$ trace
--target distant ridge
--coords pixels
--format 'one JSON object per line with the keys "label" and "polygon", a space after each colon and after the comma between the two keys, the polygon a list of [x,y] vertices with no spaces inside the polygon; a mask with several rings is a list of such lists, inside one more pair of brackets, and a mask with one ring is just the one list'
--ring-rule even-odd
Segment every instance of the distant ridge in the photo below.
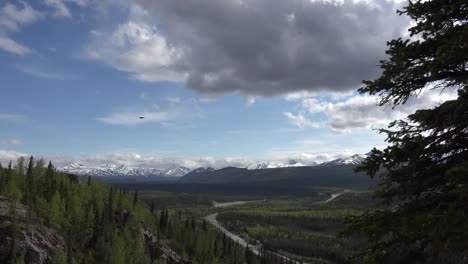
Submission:
{"label": "distant ridge", "polygon": [[337,159],[327,162],[325,162],[319,165],[320,166],[325,166],[344,165],[358,165],[362,163],[367,157],[369,155],[365,154],[356,154],[346,158],[341,158]]}
{"label": "distant ridge", "polygon": [[[319,164],[315,162],[310,162],[306,165],[290,158],[287,163],[275,162],[270,162],[252,163],[245,168],[229,167],[222,168],[217,170],[211,167],[202,167],[192,170],[183,166],[175,164],[168,168],[163,169],[159,168],[149,168],[127,167],[128,166],[109,163],[102,166],[92,167],[88,167],[82,164],[75,162],[71,162],[57,170],[59,170],[81,176],[103,177],[109,180],[128,178],[142,181],[147,180],[175,180],[179,179],[183,182],[222,182],[231,179],[244,180],[243,177],[251,179],[259,179],[260,175],[265,178],[267,173],[258,171],[269,170],[273,170],[268,177],[270,178],[264,180],[273,180],[284,174],[283,170],[289,173],[298,173],[298,175],[291,175],[291,177],[301,177],[302,173],[309,170],[313,167],[356,166],[363,162],[368,154],[357,154],[345,158],[341,158]],[[319,171],[324,169],[317,169],[313,171]],[[300,168],[306,168],[301,171]]]}
{"label": "distant ridge", "polygon": [[191,170],[187,168],[182,166],[173,166],[164,170],[156,168],[143,168],[129,167],[122,165],[110,164],[106,164],[102,166],[96,167],[87,167],[81,164],[75,162],[71,162],[66,165],[58,169],[58,170],[74,174],[80,176],[107,177],[177,177],[181,177],[187,174]]}
{"label": "distant ridge", "polygon": [[[292,160],[289,160],[287,164],[285,164],[278,162],[270,162],[256,163],[250,164],[249,166],[245,167],[250,170],[263,169],[281,168],[286,167],[301,167],[305,166],[305,165],[301,163],[291,159]],[[313,166],[317,164],[314,162],[308,165],[309,166]]]}
{"label": "distant ridge", "polygon": [[291,187],[295,186],[299,187],[312,186],[359,186],[363,187],[372,185],[373,180],[362,173],[355,173],[354,169],[357,165],[344,164],[339,165],[315,166],[291,167],[287,167],[264,169],[251,170],[244,168],[229,167],[218,170],[200,172],[195,175],[189,174],[179,179],[178,182],[185,183],[210,184],[246,184],[262,186],[268,185],[285,186]]}

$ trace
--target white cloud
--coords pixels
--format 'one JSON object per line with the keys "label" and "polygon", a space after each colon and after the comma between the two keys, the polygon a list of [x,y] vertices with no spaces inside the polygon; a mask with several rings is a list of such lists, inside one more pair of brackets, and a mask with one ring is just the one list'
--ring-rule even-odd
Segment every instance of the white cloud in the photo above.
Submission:
{"label": "white cloud", "polygon": [[170,45],[164,36],[160,34],[156,28],[142,22],[134,21],[128,21],[128,22],[117,26],[114,31],[108,32],[94,31],[93,38],[92,43],[85,48],[85,56],[92,59],[103,61],[120,70],[131,73],[134,78],[144,81],[180,81],[184,79],[184,74],[178,71],[174,70],[174,66],[177,64],[181,57],[182,51]]}
{"label": "white cloud", "polygon": [[0,48],[6,51],[14,54],[22,56],[33,52],[31,49],[21,44],[10,38],[7,34],[10,32],[19,31],[21,27],[26,25],[31,24],[43,18],[45,15],[38,11],[33,8],[27,3],[21,0],[17,6],[11,3],[7,3],[1,8],[0,13]]}
{"label": "white cloud", "polygon": [[256,102],[256,97],[252,96],[248,96],[247,99],[247,107],[249,107],[253,106]]}
{"label": "white cloud", "polygon": [[23,144],[23,141],[19,139],[6,139],[8,140],[4,140],[0,141],[0,144],[7,145],[19,145]]}
{"label": "white cloud", "polygon": [[129,150],[121,150],[110,152],[91,155],[42,155],[38,153],[29,154],[11,150],[0,150],[0,163],[7,164],[10,160],[14,162],[20,157],[26,157],[33,154],[36,158],[42,158],[47,161],[51,160],[56,167],[61,167],[72,161],[82,164],[89,167],[99,167],[108,164],[124,165],[130,167],[152,168],[165,169],[175,166],[183,166],[192,169],[203,167],[211,167],[218,169],[228,167],[235,167],[244,168],[253,163],[268,162],[276,162],[287,163],[291,158],[305,165],[311,165],[339,158],[348,157],[357,153],[350,150],[344,150],[337,152],[330,152],[318,153],[285,151],[273,152],[270,157],[259,157],[255,158],[251,157],[230,157],[218,158],[210,156],[194,157],[183,156],[169,157],[163,157],[158,154],[150,153],[145,154]]}
{"label": "white cloud", "polygon": [[31,49],[18,43],[15,41],[7,37],[1,36],[0,37],[0,49],[2,49],[6,51],[14,54],[23,56],[24,55],[31,53],[32,51]]}
{"label": "white cloud", "polygon": [[[132,126],[140,124],[149,123],[159,122],[160,123],[171,119],[169,112],[124,112],[122,113],[115,113],[110,115],[110,116],[98,118],[99,121],[110,124],[115,125],[121,125]],[[139,118],[143,116],[143,119]]]}
{"label": "white cloud", "polygon": [[291,124],[300,128],[316,128],[320,127],[320,124],[318,122],[314,122],[308,119],[302,114],[298,114],[296,115],[290,112],[284,112],[283,114],[285,115]]}
{"label": "white cloud", "polygon": [[[329,128],[334,132],[339,133],[350,133],[355,129],[376,127],[376,128],[386,127],[391,121],[404,118],[418,110],[431,108],[447,100],[456,98],[456,89],[441,92],[437,90],[427,90],[423,92],[417,97],[413,97],[408,100],[406,104],[397,106],[394,108],[382,106],[378,106],[378,97],[366,95],[355,95],[344,100],[338,101],[323,100],[317,97],[301,99],[300,106],[302,109],[307,110],[310,115],[321,113],[325,114]],[[311,122],[305,115],[299,114],[297,119],[304,123]],[[292,113],[286,117],[291,121],[295,117]]]}
{"label": "white cloud", "polygon": [[89,0],[44,0],[44,4],[45,4],[50,7],[51,7],[55,10],[54,14],[56,17],[60,17],[71,18],[72,14],[67,4],[67,3],[71,3],[76,5],[80,7],[84,7],[88,5],[89,4]]}
{"label": "white cloud", "polygon": [[13,150],[0,150],[0,162],[2,162],[2,164],[5,164],[11,161],[15,162],[19,157],[24,157],[30,155],[25,153],[15,151]]}
{"label": "white cloud", "polygon": [[6,3],[2,8],[0,12],[0,32],[11,31],[16,31],[20,30],[20,27],[26,25],[33,23],[43,18],[44,14],[38,11],[33,8],[27,3],[21,0],[19,5],[15,5],[10,3]]}

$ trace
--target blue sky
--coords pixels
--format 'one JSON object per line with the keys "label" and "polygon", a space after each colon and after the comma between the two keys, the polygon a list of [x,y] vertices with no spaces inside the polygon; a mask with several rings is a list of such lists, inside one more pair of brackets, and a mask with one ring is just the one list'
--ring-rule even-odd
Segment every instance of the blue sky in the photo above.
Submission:
{"label": "blue sky", "polygon": [[[337,157],[366,152],[375,146],[384,147],[383,136],[372,131],[371,127],[381,127],[395,118],[400,118],[422,106],[431,106],[448,98],[430,93],[400,109],[379,108],[375,97],[359,95],[355,92],[362,79],[372,78],[378,75],[377,60],[384,57],[385,41],[394,36],[403,35],[408,21],[393,14],[400,2],[362,1],[332,5],[328,1],[308,3],[303,12],[312,16],[323,9],[338,16],[336,20],[349,19],[349,14],[361,14],[360,18],[348,26],[352,34],[347,35],[331,22],[325,25],[299,16],[297,5],[304,2],[291,0],[289,4],[279,4],[260,8],[268,2],[257,0],[248,3],[225,1],[212,5],[207,1],[194,1],[193,7],[176,8],[177,1],[95,1],[80,0],[26,1],[8,0],[2,2],[0,17],[0,76],[1,80],[0,129],[0,160],[4,161],[25,154],[34,154],[56,159],[60,162],[76,159],[86,161],[103,159],[132,165],[132,159],[169,160],[194,166],[234,160],[240,164],[261,160],[285,160],[291,157],[306,162],[328,160]],[[379,12],[399,23],[379,20]],[[361,28],[365,21],[376,25]],[[243,17],[249,12],[257,18]],[[274,46],[268,39],[279,41]],[[164,166],[164,161],[153,165]],[[218,12],[227,18],[217,17]]]}

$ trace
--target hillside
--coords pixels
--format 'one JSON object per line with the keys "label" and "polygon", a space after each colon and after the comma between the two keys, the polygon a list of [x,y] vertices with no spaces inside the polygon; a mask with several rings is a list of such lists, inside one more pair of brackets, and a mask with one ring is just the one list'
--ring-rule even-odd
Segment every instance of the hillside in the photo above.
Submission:
{"label": "hillside", "polygon": [[[191,213],[174,212],[164,209],[156,210],[157,204],[141,204],[138,191],[130,192],[122,188],[117,189],[95,180],[61,172],[56,170],[50,162],[46,168],[43,160],[19,158],[14,166],[10,163],[6,169],[0,163],[0,238],[0,263],[52,264],[78,263],[131,264],[170,264],[207,263],[208,259],[220,263],[244,264],[244,248],[222,237],[217,230],[208,227]],[[212,250],[213,245],[217,245],[217,251]]]}
{"label": "hillside", "polygon": [[355,165],[336,165],[334,166],[292,167],[268,169],[249,170],[241,168],[229,167],[218,170],[208,171],[187,177],[183,177],[177,182],[186,183],[207,183],[211,184],[232,183],[255,183],[259,184],[264,183],[283,183],[292,186],[305,184],[319,186],[368,186],[372,184],[373,180],[368,178],[362,173],[354,173]]}

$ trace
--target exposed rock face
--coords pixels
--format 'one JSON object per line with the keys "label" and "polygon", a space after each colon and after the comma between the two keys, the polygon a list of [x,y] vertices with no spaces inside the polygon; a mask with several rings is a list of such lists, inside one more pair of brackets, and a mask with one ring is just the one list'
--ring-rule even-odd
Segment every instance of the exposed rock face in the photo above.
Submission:
{"label": "exposed rock face", "polygon": [[16,236],[16,256],[24,258],[24,263],[29,264],[41,264],[46,263],[51,260],[55,252],[59,249],[65,249],[65,240],[54,230],[41,225],[34,221],[28,225],[27,218],[28,207],[18,203],[14,208],[14,216],[12,216],[12,210],[11,200],[0,195],[0,262],[5,263],[11,257],[13,241]]}
{"label": "exposed rock face", "polygon": [[163,241],[159,240],[153,235],[149,229],[145,228],[141,228],[140,233],[141,231],[141,236],[145,244],[147,250],[152,256],[161,258],[165,259],[167,264],[191,264],[191,261],[186,261],[173,250]]}
{"label": "exposed rock face", "polygon": [[114,219],[117,223],[123,227],[130,225],[137,228],[133,229],[133,232],[139,233],[140,236],[144,244],[146,252],[154,259],[165,259],[167,264],[190,264],[193,262],[184,260],[182,257],[169,247],[165,241],[158,240],[158,238],[154,235],[146,224],[142,222],[134,223],[135,219],[134,215],[130,212],[124,209],[124,210],[114,212]]}

